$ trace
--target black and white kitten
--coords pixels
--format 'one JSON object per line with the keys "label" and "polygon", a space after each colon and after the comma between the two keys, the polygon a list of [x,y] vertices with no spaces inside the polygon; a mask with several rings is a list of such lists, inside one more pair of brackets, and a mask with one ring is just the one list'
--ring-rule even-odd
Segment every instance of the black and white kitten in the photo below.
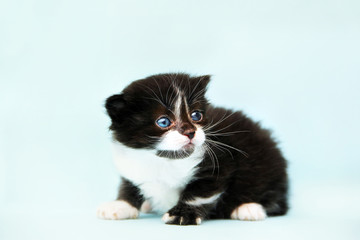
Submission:
{"label": "black and white kitten", "polygon": [[166,224],[189,225],[200,224],[203,219],[216,218],[247,220],[262,220],[269,216],[284,215],[288,209],[287,199],[288,183],[286,169],[286,161],[267,130],[263,129],[240,111],[235,112],[210,105],[204,95],[211,76],[192,77],[186,74],[161,74],[135,81],[125,88],[122,93],[109,97],[106,102],[106,108],[112,122],[110,128],[113,132],[115,163],[122,177],[122,181],[117,200],[102,204],[97,211],[98,218],[107,219],[121,219],[138,218],[139,211],[164,213],[163,220]]}

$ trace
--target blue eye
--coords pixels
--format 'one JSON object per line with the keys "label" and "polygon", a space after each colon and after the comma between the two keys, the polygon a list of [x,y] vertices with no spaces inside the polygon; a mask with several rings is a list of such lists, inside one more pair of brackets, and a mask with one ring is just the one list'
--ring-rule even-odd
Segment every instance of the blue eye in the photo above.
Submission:
{"label": "blue eye", "polygon": [[191,117],[193,121],[200,121],[202,119],[202,115],[199,111],[195,111],[191,113]]}
{"label": "blue eye", "polygon": [[157,125],[161,127],[162,128],[166,128],[170,126],[171,125],[171,121],[166,117],[162,117],[160,118],[156,121]]}

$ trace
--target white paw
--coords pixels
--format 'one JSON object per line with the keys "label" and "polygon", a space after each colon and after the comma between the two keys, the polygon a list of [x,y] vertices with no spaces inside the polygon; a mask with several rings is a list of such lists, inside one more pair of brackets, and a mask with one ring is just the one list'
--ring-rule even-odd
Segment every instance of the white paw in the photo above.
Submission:
{"label": "white paw", "polygon": [[165,213],[162,218],[162,221],[166,223],[170,222],[175,219],[175,216],[170,216],[169,213]]}
{"label": "white paw", "polygon": [[267,216],[265,211],[262,205],[257,203],[245,203],[247,204],[243,204],[238,207],[232,212],[231,217],[232,219],[243,220],[251,221],[264,220]]}
{"label": "white paw", "polygon": [[103,219],[115,220],[126,219],[132,219],[137,218],[139,213],[137,209],[129,204],[128,202],[121,200],[117,200],[119,201],[113,201],[104,203],[99,206],[97,210],[97,217]]}
{"label": "white paw", "polygon": [[197,219],[196,217],[196,224],[199,225],[202,223],[202,218],[198,217]]}

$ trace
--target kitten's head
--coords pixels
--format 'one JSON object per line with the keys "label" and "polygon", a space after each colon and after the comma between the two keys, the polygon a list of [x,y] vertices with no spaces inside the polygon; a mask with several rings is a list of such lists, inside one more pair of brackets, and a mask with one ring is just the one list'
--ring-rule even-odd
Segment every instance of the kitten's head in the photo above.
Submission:
{"label": "kitten's head", "polygon": [[206,123],[206,111],[207,101],[204,96],[208,84],[211,76],[192,77],[186,74],[162,74],[135,81],[125,88],[121,94],[114,95],[108,98],[106,102],[106,109],[112,121],[110,128],[113,132],[115,139],[128,147],[136,148],[155,149],[158,156],[173,158],[183,158],[189,156],[196,148],[200,148],[203,144],[205,140],[205,135],[203,128]]}

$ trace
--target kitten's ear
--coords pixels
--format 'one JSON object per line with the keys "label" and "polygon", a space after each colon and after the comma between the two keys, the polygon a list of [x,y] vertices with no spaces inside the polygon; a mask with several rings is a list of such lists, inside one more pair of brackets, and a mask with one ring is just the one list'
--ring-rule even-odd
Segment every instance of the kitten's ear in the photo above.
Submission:
{"label": "kitten's ear", "polygon": [[205,76],[195,77],[193,79],[194,83],[195,81],[195,86],[198,85],[196,88],[198,89],[202,89],[206,88],[210,81],[210,79],[211,75],[203,75]]}
{"label": "kitten's ear", "polygon": [[204,89],[207,88],[207,84],[208,85],[210,81],[211,75],[205,75],[203,76],[195,77],[193,78],[195,90],[199,91]]}
{"label": "kitten's ear", "polygon": [[107,98],[105,105],[105,109],[106,108],[108,114],[112,120],[119,119],[119,118],[122,114],[124,111],[126,104],[126,102],[124,98],[124,94],[117,94]]}

